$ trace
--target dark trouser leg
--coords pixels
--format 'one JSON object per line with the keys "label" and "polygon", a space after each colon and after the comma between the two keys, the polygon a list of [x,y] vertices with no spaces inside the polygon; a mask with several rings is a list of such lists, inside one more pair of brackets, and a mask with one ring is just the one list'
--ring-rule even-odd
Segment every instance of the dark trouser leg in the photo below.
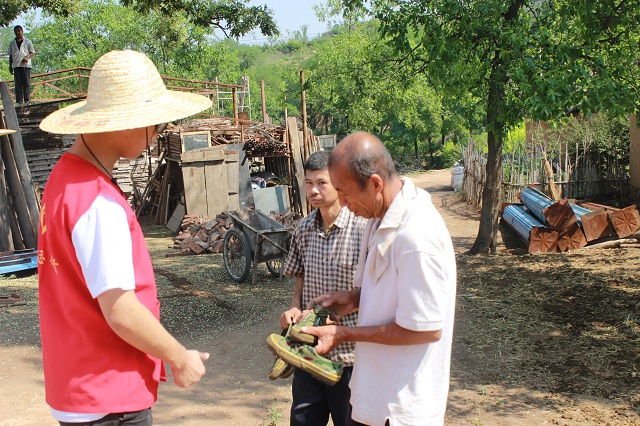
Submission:
{"label": "dark trouser leg", "polygon": [[[349,404],[347,412],[346,421],[345,425],[348,426],[369,426],[362,423],[352,420],[351,416],[352,412],[352,408],[351,404]],[[389,420],[387,419],[385,423],[385,426],[389,426],[390,424]]]}
{"label": "dark trouser leg", "polygon": [[291,409],[290,426],[326,426],[328,422],[330,412],[325,397],[325,385],[303,370],[295,369],[292,387],[293,402]]}
{"label": "dark trouser leg", "polygon": [[24,67],[23,69],[22,67],[24,73],[23,86],[23,95],[25,103],[30,101],[30,80],[31,68]]}
{"label": "dark trouser leg", "polygon": [[324,385],[325,387],[326,397],[334,426],[345,426],[345,421],[348,410],[350,406],[350,391],[349,384],[353,367],[345,367],[339,382],[332,386]]}
{"label": "dark trouser leg", "polygon": [[134,412],[109,414],[101,419],[91,422],[81,423],[73,423],[59,422],[61,426],[123,426],[127,425],[140,426],[152,426],[153,422],[151,408],[148,409]]}
{"label": "dark trouser leg", "polygon": [[14,70],[14,87],[16,99],[16,103],[23,103],[23,82],[24,75],[22,71],[24,68],[20,67],[16,67]]}

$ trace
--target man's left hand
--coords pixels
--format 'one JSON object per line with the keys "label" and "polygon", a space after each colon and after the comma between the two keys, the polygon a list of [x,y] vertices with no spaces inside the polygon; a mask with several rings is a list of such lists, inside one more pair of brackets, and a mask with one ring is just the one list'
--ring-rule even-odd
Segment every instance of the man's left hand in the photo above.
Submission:
{"label": "man's left hand", "polygon": [[22,61],[22,62],[26,63],[30,60],[29,59],[28,57],[24,57]]}

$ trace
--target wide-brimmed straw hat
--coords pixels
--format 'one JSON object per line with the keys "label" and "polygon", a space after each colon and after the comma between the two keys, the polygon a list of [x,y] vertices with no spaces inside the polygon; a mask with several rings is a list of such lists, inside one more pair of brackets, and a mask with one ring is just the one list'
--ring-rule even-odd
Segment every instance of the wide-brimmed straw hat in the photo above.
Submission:
{"label": "wide-brimmed straw hat", "polygon": [[9,134],[17,132],[15,130],[7,129],[0,129],[0,136],[8,135]]}
{"label": "wide-brimmed straw hat", "polygon": [[187,117],[211,107],[212,103],[207,97],[191,93],[167,90],[158,71],[152,61],[142,53],[130,50],[108,52],[98,59],[91,70],[86,101],[82,101],[53,112],[40,123],[40,128],[50,133],[65,134],[100,133],[146,127]]}

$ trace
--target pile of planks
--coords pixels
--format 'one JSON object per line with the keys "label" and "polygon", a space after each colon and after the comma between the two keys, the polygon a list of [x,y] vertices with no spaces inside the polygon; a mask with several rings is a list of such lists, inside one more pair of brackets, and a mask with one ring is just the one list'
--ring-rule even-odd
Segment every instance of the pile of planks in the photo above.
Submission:
{"label": "pile of planks", "polygon": [[[167,254],[167,257],[186,255],[212,253],[222,253],[225,234],[233,226],[233,222],[231,218],[226,212],[222,212],[213,219],[209,220],[196,215],[185,215],[182,221],[181,230],[174,239],[174,244],[170,248],[179,249],[179,252]],[[302,218],[300,214],[290,211],[281,213],[271,212],[269,217],[287,227],[295,228]]]}
{"label": "pile of planks", "polygon": [[626,242],[630,243],[637,241],[624,239],[640,231],[640,216],[636,204],[622,209],[588,203],[580,205],[572,204],[566,198],[555,202],[536,189],[529,186],[517,194],[523,205],[507,205],[502,212],[503,221],[510,225],[525,242],[529,252],[563,252],[588,247],[614,247]]}

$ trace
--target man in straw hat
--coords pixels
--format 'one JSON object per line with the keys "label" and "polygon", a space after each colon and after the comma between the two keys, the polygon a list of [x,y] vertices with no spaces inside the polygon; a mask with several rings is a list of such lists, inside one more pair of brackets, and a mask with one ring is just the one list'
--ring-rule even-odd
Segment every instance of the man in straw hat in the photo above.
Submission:
{"label": "man in straw hat", "polygon": [[151,407],[156,400],[159,380],[166,380],[163,361],[169,364],[176,384],[184,388],[198,382],[205,372],[204,362],[210,354],[185,349],[159,322],[159,305],[152,266],[139,223],[112,176],[113,165],[120,158],[136,158],[165,123],[197,113],[211,106],[209,99],[196,94],[168,91],[153,63],[143,54],[133,51],[112,51],[99,58],[91,71],[87,99],[54,112],[43,120],[40,127],[51,133],[79,135],[72,146],[59,160],[51,174],[43,194],[38,249],[40,318],[46,398],[54,417],[62,424],[108,425],[123,424],[152,425]]}

